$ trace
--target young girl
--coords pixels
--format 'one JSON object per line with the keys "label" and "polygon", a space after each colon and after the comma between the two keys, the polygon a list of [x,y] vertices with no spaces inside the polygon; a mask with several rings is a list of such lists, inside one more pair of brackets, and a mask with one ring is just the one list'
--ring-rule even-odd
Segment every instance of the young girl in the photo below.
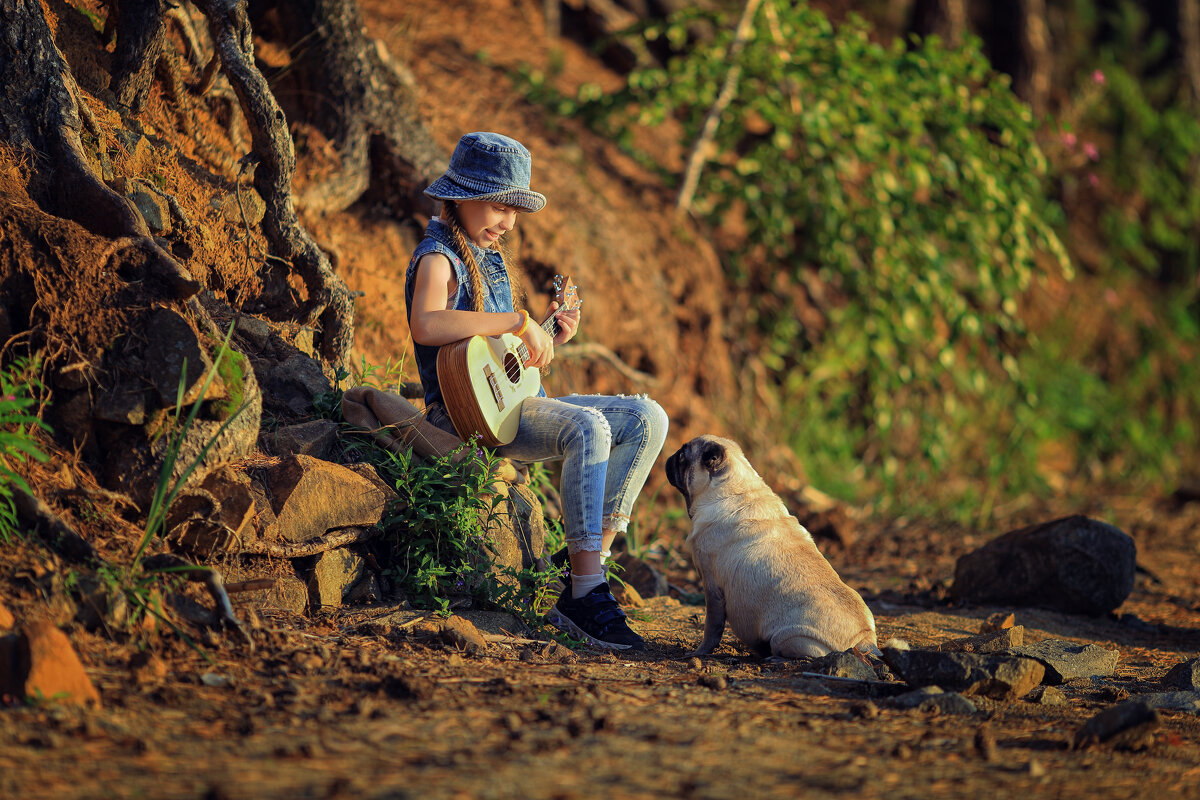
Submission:
{"label": "young girl", "polygon": [[[436,364],[439,347],[473,335],[517,334],[529,348],[529,366],[544,367],[553,360],[555,346],[569,342],[579,328],[579,308],[558,312],[558,332],[553,338],[523,311],[516,311],[506,257],[500,247],[502,236],[515,226],[518,212],[534,213],[545,206],[545,196],[530,190],[531,154],[517,141],[496,133],[478,132],[464,135],[457,144],[446,172],[424,191],[427,195],[444,203],[440,215],[432,219],[410,261],[405,278],[408,315],[429,421],[454,433],[439,387]],[[495,453],[524,462],[562,460],[561,493],[570,571],[564,589],[548,619],[569,634],[612,649],[643,649],[645,641],[631,630],[604,577],[603,565],[615,537],[628,527],[631,509],[665,440],[669,419],[657,403],[642,397],[575,395],[554,399],[542,392],[523,401],[516,438]]]}

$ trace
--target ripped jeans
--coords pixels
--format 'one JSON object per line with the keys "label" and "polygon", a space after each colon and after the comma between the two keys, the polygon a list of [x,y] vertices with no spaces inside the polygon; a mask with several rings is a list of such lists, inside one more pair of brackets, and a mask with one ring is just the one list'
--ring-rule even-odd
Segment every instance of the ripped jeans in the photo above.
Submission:
{"label": "ripped jeans", "polygon": [[568,552],[601,551],[601,531],[624,532],[628,527],[631,510],[664,444],[668,427],[668,416],[655,401],[639,396],[572,395],[560,398],[530,397],[523,401],[518,432],[514,441],[495,450],[499,455],[523,462],[563,460],[560,490]]}

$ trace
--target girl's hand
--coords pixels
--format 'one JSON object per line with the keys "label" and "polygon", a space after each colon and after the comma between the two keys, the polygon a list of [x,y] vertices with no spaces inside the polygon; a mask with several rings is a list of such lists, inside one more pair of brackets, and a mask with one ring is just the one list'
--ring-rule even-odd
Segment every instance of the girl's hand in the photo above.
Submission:
{"label": "girl's hand", "polygon": [[[580,309],[577,305],[575,308],[561,312],[557,317],[558,332],[553,339],[554,345],[563,345],[574,337],[578,330],[581,314]],[[550,313],[547,315],[547,319],[555,314],[560,304],[556,301],[552,301],[550,305]]]}
{"label": "girl's hand", "polygon": [[525,331],[520,338],[526,345],[530,353],[530,356],[525,365],[538,368],[547,366],[553,358],[554,342],[546,331],[531,321],[527,326]]}

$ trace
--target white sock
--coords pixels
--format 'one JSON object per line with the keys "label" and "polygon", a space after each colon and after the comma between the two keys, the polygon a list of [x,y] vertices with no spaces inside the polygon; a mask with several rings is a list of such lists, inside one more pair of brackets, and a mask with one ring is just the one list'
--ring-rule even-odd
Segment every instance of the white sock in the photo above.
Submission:
{"label": "white sock", "polygon": [[573,599],[577,599],[583,596],[600,584],[604,582],[605,577],[603,572],[590,575],[571,574],[572,594]]}

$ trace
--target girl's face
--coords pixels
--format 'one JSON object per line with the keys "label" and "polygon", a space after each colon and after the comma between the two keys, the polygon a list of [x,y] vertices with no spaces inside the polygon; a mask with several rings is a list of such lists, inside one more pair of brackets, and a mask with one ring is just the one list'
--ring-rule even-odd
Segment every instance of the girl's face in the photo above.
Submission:
{"label": "girl's face", "polygon": [[465,200],[457,203],[459,219],[468,238],[476,245],[482,248],[488,248],[494,246],[503,234],[514,228],[516,223],[517,209],[511,206],[491,201]]}

